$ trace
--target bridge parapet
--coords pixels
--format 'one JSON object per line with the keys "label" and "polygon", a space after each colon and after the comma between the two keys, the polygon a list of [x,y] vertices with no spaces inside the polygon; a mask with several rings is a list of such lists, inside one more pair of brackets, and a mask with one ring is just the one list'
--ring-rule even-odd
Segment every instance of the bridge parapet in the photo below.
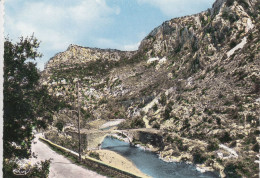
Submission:
{"label": "bridge parapet", "polygon": [[[145,144],[147,144],[148,143],[157,147],[161,146],[163,142],[162,141],[162,134],[159,130],[153,129],[130,129],[126,130],[109,130],[105,131],[99,130],[86,130],[82,131],[81,136],[82,144],[83,148],[82,149],[83,151],[94,150],[100,149],[101,144],[105,138],[106,137],[110,135],[118,135],[124,138],[127,138],[128,142],[132,143],[134,141],[139,141]],[[78,133],[74,131],[67,131],[66,134],[71,135],[73,139],[77,139],[78,137]]]}

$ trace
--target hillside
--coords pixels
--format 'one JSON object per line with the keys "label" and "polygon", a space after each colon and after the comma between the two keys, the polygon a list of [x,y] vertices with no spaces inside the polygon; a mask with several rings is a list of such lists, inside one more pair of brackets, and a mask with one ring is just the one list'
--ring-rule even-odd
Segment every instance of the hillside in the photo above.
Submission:
{"label": "hillside", "polygon": [[177,18],[167,21],[155,29],[143,39],[137,51],[122,51],[107,49],[88,48],[75,45],[70,45],[66,51],[58,54],[51,58],[41,75],[41,84],[47,87],[50,94],[55,95],[72,106],[60,111],[54,116],[53,126],[60,122],[66,127],[72,127],[75,119],[69,110],[76,106],[77,98],[77,92],[76,81],[80,83],[80,95],[82,119],[81,123],[82,128],[93,128],[88,122],[98,120],[127,119],[119,126],[123,128],[152,127],[162,130],[165,135],[164,145],[162,145],[159,152],[161,157],[167,159],[192,162],[220,171],[222,176],[241,175],[245,177],[258,177],[259,167],[255,160],[259,160],[259,142],[260,88],[260,37],[259,33],[260,25],[260,2],[256,0],[216,0],[211,9],[194,15]]}

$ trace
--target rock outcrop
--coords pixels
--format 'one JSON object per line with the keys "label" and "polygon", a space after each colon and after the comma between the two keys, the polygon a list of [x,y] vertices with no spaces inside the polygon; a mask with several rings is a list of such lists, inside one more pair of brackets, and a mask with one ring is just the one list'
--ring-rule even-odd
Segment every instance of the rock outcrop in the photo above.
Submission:
{"label": "rock outcrop", "polygon": [[[74,107],[77,100],[77,93],[76,80],[80,83],[80,99],[82,115],[81,120],[83,128],[90,127],[87,122],[94,120],[126,119],[127,121],[121,124],[121,128],[153,127],[161,130],[165,133],[164,137],[164,147],[159,154],[167,159],[189,161],[210,167],[221,172],[222,176],[232,176],[241,175],[245,177],[256,177],[259,171],[258,162],[259,153],[260,79],[260,56],[259,52],[260,44],[260,17],[259,13],[260,3],[256,0],[217,0],[212,8],[198,14],[169,20],[153,30],[141,43],[137,51],[126,52],[115,50],[108,50],[86,48],[75,45],[71,45],[66,51],[58,54],[51,59],[42,73],[42,85],[46,86],[51,94],[59,97]],[[62,122],[68,125],[73,124],[74,120],[68,117],[69,108],[61,110],[54,119],[54,122]],[[225,147],[230,147],[239,156],[231,156]]]}

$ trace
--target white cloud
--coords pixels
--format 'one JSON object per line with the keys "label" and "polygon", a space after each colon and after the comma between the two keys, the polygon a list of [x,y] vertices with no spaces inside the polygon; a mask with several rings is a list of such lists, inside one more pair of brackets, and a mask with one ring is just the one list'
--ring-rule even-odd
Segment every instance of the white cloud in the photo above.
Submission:
{"label": "white cloud", "polygon": [[[45,42],[47,40],[48,42],[57,43],[68,40],[67,36],[73,37],[79,32],[88,33],[99,28],[102,28],[100,24],[105,24],[111,22],[110,15],[118,13],[118,8],[114,9],[111,8],[106,5],[105,0],[86,0],[84,1],[80,1],[80,3],[73,3],[69,6],[58,6],[54,4],[46,3],[45,1],[41,2],[27,2],[23,4],[23,8],[20,9],[23,10],[15,14],[8,14],[8,20],[6,23],[7,31],[10,32],[10,31],[17,36],[25,35],[29,35],[33,32],[41,36],[36,36]],[[61,44],[53,44],[52,47],[59,47],[56,49],[60,49]]]}
{"label": "white cloud", "polygon": [[122,50],[131,51],[137,50],[140,44],[140,42],[133,44],[124,45]]}
{"label": "white cloud", "polygon": [[100,38],[96,40],[98,45],[98,46],[102,46],[102,48],[107,48],[118,49],[124,51],[132,51],[137,50],[140,44],[140,42],[136,43],[134,43],[122,45],[121,42],[118,43],[111,39],[101,38]]}
{"label": "white cloud", "polygon": [[116,14],[118,13],[118,9],[113,9],[107,6],[105,0],[95,0],[97,1],[89,0],[85,0],[73,7],[70,7],[69,6],[67,14],[68,13],[71,15],[72,19],[80,23],[87,23],[92,22],[103,21],[108,20],[107,16],[108,16],[111,14]]}
{"label": "white cloud", "polygon": [[195,1],[187,0],[137,0],[139,4],[145,3],[148,4],[152,5],[152,6],[160,8],[161,11],[166,15],[170,17],[173,17],[187,15],[194,13],[198,13],[202,10],[207,10],[202,8],[205,7],[209,7],[207,6],[212,5],[215,0],[193,0]]}

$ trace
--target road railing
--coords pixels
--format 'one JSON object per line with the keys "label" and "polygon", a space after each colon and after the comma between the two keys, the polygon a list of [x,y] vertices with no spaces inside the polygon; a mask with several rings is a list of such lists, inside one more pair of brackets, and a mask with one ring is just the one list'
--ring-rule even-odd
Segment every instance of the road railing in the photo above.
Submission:
{"label": "road railing", "polygon": [[[113,166],[107,164],[101,161],[91,157],[87,156],[82,156],[82,158],[81,163],[82,163],[94,171],[99,172],[108,176],[115,177],[134,178],[138,178],[143,176],[136,175],[132,173],[122,170]],[[44,138],[40,137],[39,139],[54,148],[59,150],[60,151],[64,154],[68,156],[72,156],[73,158],[78,159],[79,155],[79,154],[73,151],[61,146],[54,143]]]}

